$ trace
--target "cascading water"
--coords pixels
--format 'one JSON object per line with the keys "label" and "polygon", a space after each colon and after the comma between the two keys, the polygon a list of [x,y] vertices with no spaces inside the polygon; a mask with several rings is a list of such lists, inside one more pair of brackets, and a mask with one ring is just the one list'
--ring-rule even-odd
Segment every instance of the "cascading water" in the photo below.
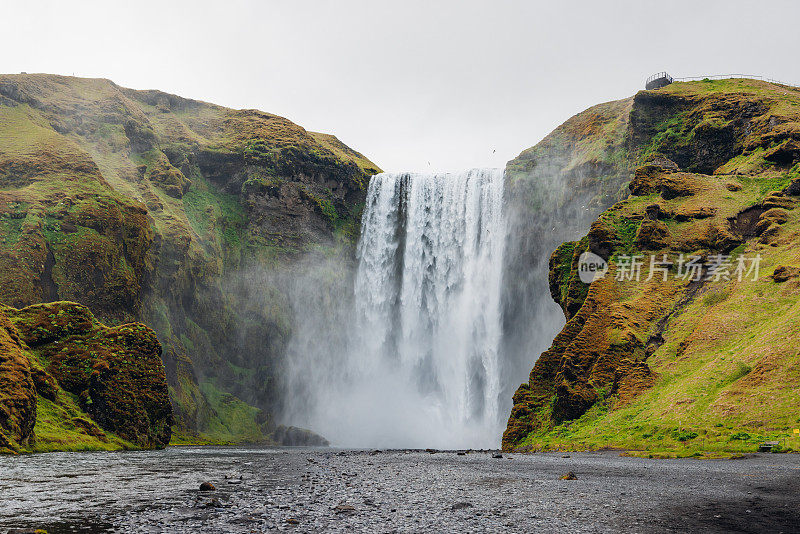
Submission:
{"label": "cascading water", "polygon": [[412,447],[497,447],[509,407],[501,399],[501,364],[499,355],[502,333],[501,289],[505,235],[502,170],[474,170],[457,174],[378,174],[371,179],[363,218],[347,348],[328,347],[329,361],[317,358],[315,373],[314,403],[301,421],[339,446]]}

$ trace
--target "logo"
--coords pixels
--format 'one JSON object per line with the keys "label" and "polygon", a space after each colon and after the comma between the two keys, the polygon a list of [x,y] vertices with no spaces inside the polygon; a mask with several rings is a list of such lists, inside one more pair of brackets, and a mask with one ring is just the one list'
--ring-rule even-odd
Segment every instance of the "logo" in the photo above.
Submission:
{"label": "logo", "polygon": [[579,276],[581,281],[586,284],[590,284],[595,280],[603,278],[607,273],[609,268],[607,262],[599,256],[591,252],[586,251],[580,255],[578,265]]}

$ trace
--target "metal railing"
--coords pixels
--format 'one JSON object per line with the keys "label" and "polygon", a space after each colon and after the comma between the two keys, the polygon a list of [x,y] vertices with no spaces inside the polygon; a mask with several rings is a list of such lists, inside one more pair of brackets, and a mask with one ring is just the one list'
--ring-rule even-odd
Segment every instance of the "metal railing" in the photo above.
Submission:
{"label": "metal railing", "polygon": [[672,83],[674,81],[673,77],[668,74],[668,73],[664,71],[653,75],[647,78],[646,83],[647,84],[658,79],[664,78],[668,80],[669,83]]}
{"label": "metal railing", "polygon": [[735,74],[712,75],[702,76],[673,78],[673,81],[701,81],[706,79],[713,80],[717,80],[739,78],[744,78],[761,80],[769,83],[791,87],[800,87],[800,86],[769,78],[763,76],[747,74],[740,74]]}

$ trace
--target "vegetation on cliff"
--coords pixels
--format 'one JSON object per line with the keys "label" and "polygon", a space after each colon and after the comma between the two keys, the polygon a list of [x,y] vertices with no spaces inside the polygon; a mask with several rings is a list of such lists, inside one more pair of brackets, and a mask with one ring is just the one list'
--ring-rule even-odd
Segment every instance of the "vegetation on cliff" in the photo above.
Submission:
{"label": "vegetation on cliff", "polygon": [[101,324],[85,306],[69,302],[31,305],[19,310],[5,306],[0,307],[0,451],[11,452],[65,450],[140,448],[161,448],[168,444],[171,436],[172,412],[161,354],[161,346],[152,330],[140,323],[131,323],[110,327]]}
{"label": "vegetation on cliff", "polygon": [[273,428],[270,413],[276,399],[275,374],[291,330],[291,312],[283,289],[267,279],[247,276],[266,263],[274,272],[293,268],[295,258],[306,253],[347,255],[357,237],[367,178],[380,169],[331,135],[308,132],[285,118],[254,110],[235,110],[159,92],[124,89],[109,80],[23,74],[0,76],[0,302],[17,307],[56,300],[72,300],[88,306],[102,321],[115,326],[138,319],[154,329],[164,348],[163,355],[176,422],[176,435],[182,442],[263,440]]}
{"label": "vegetation on cliff", "polygon": [[[564,311],[568,323],[536,363],[528,381],[517,390],[503,443],[505,449],[593,448],[612,447],[649,450],[649,454],[708,454],[754,450],[763,440],[780,441],[780,448],[800,448],[794,429],[800,427],[797,334],[800,330],[800,254],[800,218],[795,208],[800,198],[800,90],[753,80],[720,80],[673,84],[660,90],[639,92],[628,107],[619,107],[618,124],[625,124],[624,136],[598,131],[571,144],[625,146],[630,195],[601,213],[584,239],[563,244],[550,258],[550,292]],[[578,278],[578,256],[589,250],[609,261],[610,273],[586,287]],[[700,257],[706,265],[723,256],[730,265],[730,278],[704,269],[699,280],[681,275],[680,255]],[[733,269],[760,255],[760,278],[738,278]],[[624,271],[631,255],[643,256],[640,280],[628,280]],[[660,259],[666,254],[672,264],[666,274],[650,261],[651,254]],[[524,179],[537,179],[533,172]]]}

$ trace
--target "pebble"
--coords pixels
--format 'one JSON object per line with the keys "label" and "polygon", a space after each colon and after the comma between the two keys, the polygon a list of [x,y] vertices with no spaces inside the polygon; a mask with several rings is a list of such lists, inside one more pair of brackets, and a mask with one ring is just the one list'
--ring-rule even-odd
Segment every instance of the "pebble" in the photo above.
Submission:
{"label": "pebble", "polygon": [[[467,460],[453,461],[451,454],[466,450],[431,455],[429,451],[389,451],[373,456],[370,451],[350,451],[294,449],[255,449],[230,447],[223,449],[172,449],[126,453],[124,467],[111,455],[89,454],[79,457],[86,468],[105,476],[74,479],[66,486],[58,475],[64,468],[47,455],[34,455],[21,459],[0,457],[0,471],[16,481],[19,499],[0,499],[0,534],[11,528],[37,526],[29,521],[21,524],[13,518],[50,515],[53,499],[58,499],[65,532],[223,532],[233,534],[276,531],[328,532],[335,534],[355,532],[694,532],[714,523],[713,514],[722,515],[726,524],[754,524],[766,531],[794,531],[795,511],[800,506],[800,483],[795,476],[798,461],[792,456],[774,455],[737,461],[657,460],[619,457],[617,453],[575,453],[571,455],[586,482],[568,484],[558,480],[565,472],[561,454],[515,454],[513,464],[491,460],[498,450],[484,450]],[[197,480],[218,480],[227,472],[229,481],[243,478],[247,484],[230,486],[224,483],[213,493],[180,490],[187,487],[196,488]],[[742,480],[757,480],[756,485],[742,485]],[[102,496],[116,495],[113,504]],[[783,508],[787,514],[769,514]],[[233,458],[242,459],[235,468]]]}

